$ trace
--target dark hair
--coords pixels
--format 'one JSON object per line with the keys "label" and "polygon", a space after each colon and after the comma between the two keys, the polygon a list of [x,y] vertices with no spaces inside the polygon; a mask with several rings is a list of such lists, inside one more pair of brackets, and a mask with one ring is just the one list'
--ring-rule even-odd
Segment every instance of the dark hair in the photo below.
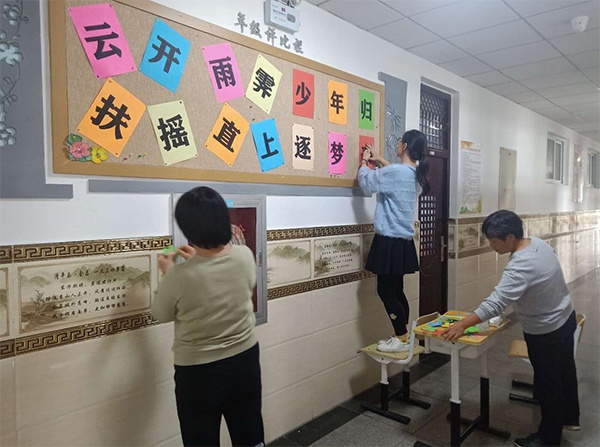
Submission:
{"label": "dark hair", "polygon": [[229,243],[232,237],[229,211],[224,200],[219,193],[209,187],[197,187],[182,195],[175,206],[175,218],[180,229],[191,244],[206,249],[215,248]]}
{"label": "dark hair", "polygon": [[411,160],[417,161],[419,162],[416,169],[416,178],[422,189],[422,194],[427,194],[430,190],[430,185],[427,178],[429,169],[428,161],[425,157],[425,151],[427,147],[427,140],[425,134],[418,130],[412,129],[404,133],[401,140],[402,142],[407,144],[408,153]]}
{"label": "dark hair", "polygon": [[482,230],[487,239],[496,238],[504,241],[508,235],[512,234],[517,239],[523,239],[523,223],[519,216],[512,211],[504,210],[499,210],[489,215],[484,221],[482,225]]}

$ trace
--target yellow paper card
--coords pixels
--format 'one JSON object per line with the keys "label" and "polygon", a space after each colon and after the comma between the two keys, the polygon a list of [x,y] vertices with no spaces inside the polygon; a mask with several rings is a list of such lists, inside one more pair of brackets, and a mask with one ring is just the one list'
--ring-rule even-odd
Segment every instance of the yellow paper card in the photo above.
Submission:
{"label": "yellow paper card", "polygon": [[183,101],[180,100],[156,105],[148,106],[148,110],[163,160],[165,165],[169,165],[190,159],[197,156],[197,151],[190,124]]}
{"label": "yellow paper card", "polygon": [[225,103],[205,144],[206,148],[212,152],[227,164],[232,167],[240,151],[242,144],[249,129],[249,123],[245,118],[229,105]]}
{"label": "yellow paper card", "polygon": [[146,108],[142,102],[111,78],[108,78],[78,126],[77,131],[118,157],[131,137],[141,118]]}
{"label": "yellow paper card", "polygon": [[332,123],[346,125],[347,121],[347,108],[348,86],[344,83],[333,81],[328,81],[328,112],[329,122]]}
{"label": "yellow paper card", "polygon": [[246,91],[246,97],[267,113],[270,113],[274,101],[278,90],[282,75],[281,71],[274,67],[269,61],[259,54],[256,61],[252,76]]}

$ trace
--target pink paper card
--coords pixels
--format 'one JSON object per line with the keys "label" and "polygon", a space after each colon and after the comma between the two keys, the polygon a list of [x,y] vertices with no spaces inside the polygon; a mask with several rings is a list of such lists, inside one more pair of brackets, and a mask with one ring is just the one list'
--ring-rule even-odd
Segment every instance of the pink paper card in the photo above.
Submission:
{"label": "pink paper card", "polygon": [[109,77],[138,70],[115,12],[111,4],[97,4],[85,6],[67,8],[93,71],[98,79]]}
{"label": "pink paper card", "polygon": [[220,44],[202,47],[202,51],[215,94],[218,102],[222,103],[226,101],[244,96],[244,88],[239,68],[232,49],[229,43]]}
{"label": "pink paper card", "polygon": [[329,142],[328,147],[328,151],[329,167],[328,172],[331,174],[346,174],[346,135],[341,133],[329,132],[328,137]]}

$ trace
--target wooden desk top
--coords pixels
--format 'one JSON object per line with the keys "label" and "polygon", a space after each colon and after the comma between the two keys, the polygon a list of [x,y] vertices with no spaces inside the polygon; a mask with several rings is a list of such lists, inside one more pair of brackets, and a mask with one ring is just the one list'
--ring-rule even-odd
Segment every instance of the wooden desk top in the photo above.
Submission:
{"label": "wooden desk top", "polygon": [[[466,344],[479,346],[489,339],[489,337],[498,331],[503,329],[510,321],[505,319],[499,327],[494,327],[490,326],[489,332],[485,334],[466,334],[456,340],[458,342]],[[446,328],[430,326],[432,322],[438,320],[436,319],[415,328],[415,334],[422,336],[442,339],[441,334]],[[469,312],[451,310],[439,317],[442,319],[451,319],[454,317],[460,319],[470,314]]]}

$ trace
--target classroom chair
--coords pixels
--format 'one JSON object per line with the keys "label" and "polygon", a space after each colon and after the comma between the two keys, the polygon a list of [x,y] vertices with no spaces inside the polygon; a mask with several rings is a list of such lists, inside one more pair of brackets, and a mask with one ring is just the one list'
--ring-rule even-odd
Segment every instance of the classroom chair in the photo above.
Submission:
{"label": "classroom chair", "polygon": [[[530,363],[529,361],[526,343],[524,340],[512,340],[509,350],[509,357],[518,357]],[[583,328],[586,318],[585,314],[579,313],[576,316],[577,325],[574,336],[574,356],[577,350],[577,345],[581,338]],[[508,398],[511,400],[534,404],[540,404],[535,398],[524,395],[514,393],[510,393]],[[512,386],[516,388],[520,388],[533,389],[533,383],[523,381],[516,379],[512,379]]]}
{"label": "classroom chair", "polygon": [[[364,353],[379,363],[381,367],[380,392],[380,405],[374,405],[367,402],[361,402],[362,407],[372,412],[396,421],[406,424],[410,423],[410,417],[389,410],[389,402],[392,398],[426,409],[431,407],[430,403],[410,397],[410,365],[416,363],[419,354],[424,353],[425,349],[419,345],[415,345],[415,335],[414,330],[417,325],[417,321],[413,321],[410,330],[409,347],[409,351],[397,352],[381,352],[377,350],[377,343],[365,347],[359,350],[358,353]],[[391,363],[402,365],[402,388],[389,395],[388,371],[387,367]]]}

